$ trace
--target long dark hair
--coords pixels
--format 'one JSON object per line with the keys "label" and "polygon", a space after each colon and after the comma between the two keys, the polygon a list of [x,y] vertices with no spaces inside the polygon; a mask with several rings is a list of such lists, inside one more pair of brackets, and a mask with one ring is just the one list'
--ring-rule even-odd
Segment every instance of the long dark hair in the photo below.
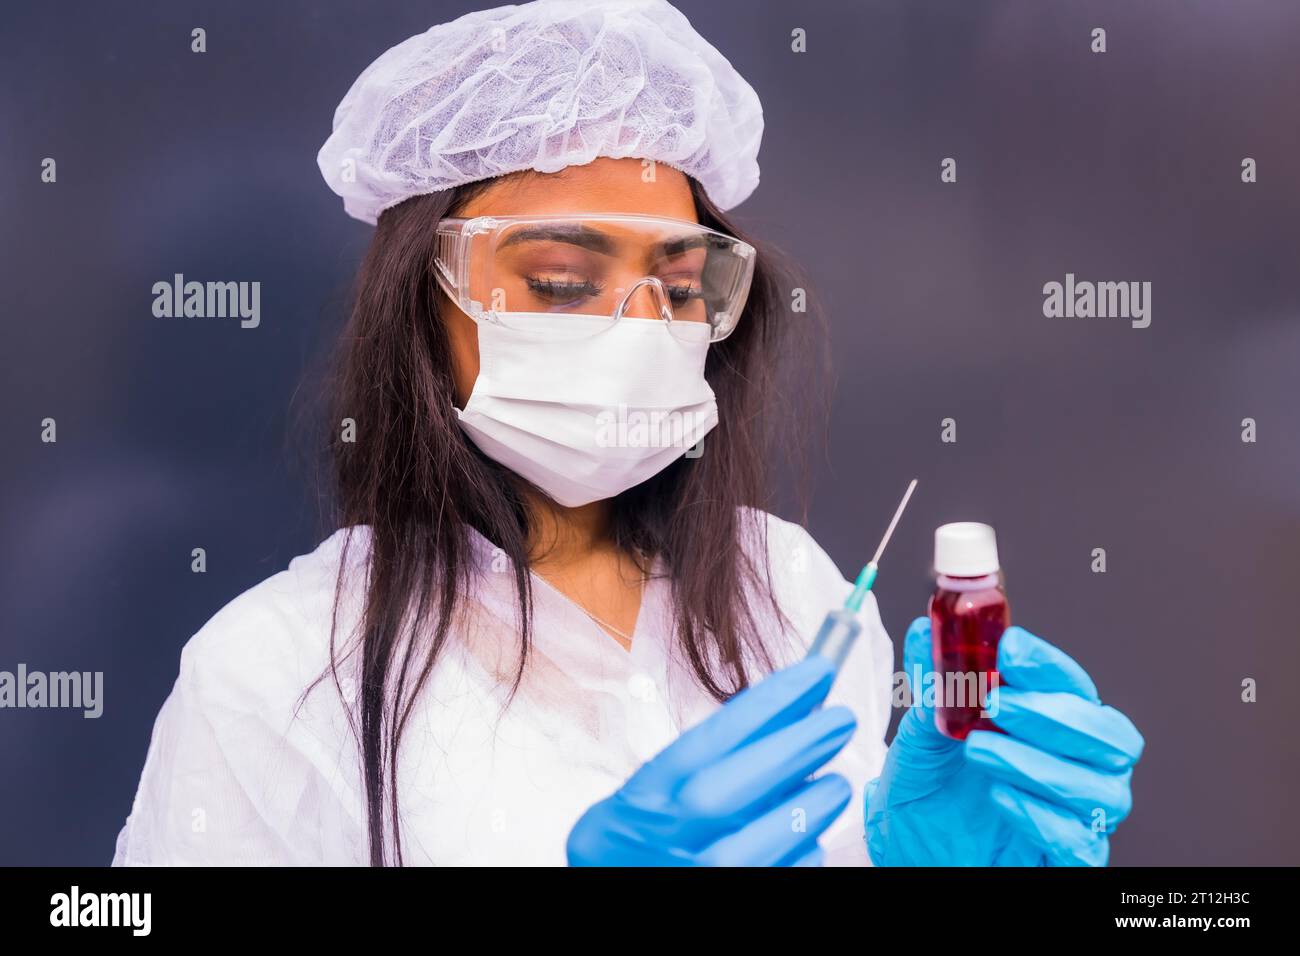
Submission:
{"label": "long dark hair", "polygon": [[[398,743],[417,697],[451,634],[458,601],[472,581],[473,561],[468,526],[500,548],[513,570],[520,622],[518,662],[508,700],[523,680],[530,650],[532,609],[527,546],[531,529],[523,479],[481,453],[462,433],[453,410],[455,391],[448,331],[440,317],[434,269],[434,223],[457,213],[487,182],[408,199],[383,213],[358,273],[330,396],[330,431],[338,526],[347,528],[330,640],[331,674],[340,694],[339,665],[349,654],[358,654],[359,680],[348,718],[359,741],[364,772],[371,865],[386,866],[385,827],[389,827],[397,866],[403,863],[397,801]],[[772,592],[761,520],[746,529],[741,523],[771,507],[766,464],[774,448],[785,458],[807,433],[806,419],[792,433],[782,429],[770,406],[788,410],[810,394],[780,373],[776,359],[785,356],[817,357],[807,314],[789,308],[790,274],[769,249],[749,239],[759,250],[750,298],[734,333],[710,348],[705,374],[717,398],[719,421],[698,458],[683,458],[611,502],[614,542],[631,555],[661,556],[670,575],[678,643],[702,688],[720,702],[749,684],[746,658],[770,668],[773,661],[744,594],[766,595],[781,620]],[[339,608],[356,529],[367,528],[364,607],[355,630],[340,643]],[[701,224],[744,238],[692,178],[692,191]],[[352,440],[343,441],[338,423],[350,418],[356,423]],[[758,540],[757,549],[741,548],[741,540]]]}

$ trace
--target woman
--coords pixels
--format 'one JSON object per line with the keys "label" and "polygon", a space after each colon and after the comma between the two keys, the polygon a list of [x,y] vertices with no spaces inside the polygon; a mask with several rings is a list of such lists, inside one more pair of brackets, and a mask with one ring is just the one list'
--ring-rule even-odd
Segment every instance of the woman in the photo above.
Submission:
{"label": "woman", "polygon": [[[1046,642],[1013,628],[1002,640],[1004,734],[974,732],[964,744],[939,736],[923,706],[910,709],[886,757],[892,649],[872,600],[863,608],[864,635],[838,672],[806,648],[826,609],[841,604],[850,586],[805,530],[764,512],[765,400],[773,398],[777,361],[798,345],[772,264],[724,215],[755,188],[762,112],[752,88],[663,0],[545,1],[468,15],[399,44],[366,69],[340,105],[319,165],[351,215],[378,225],[359,278],[335,401],[340,531],[221,610],[184,648],[177,684],[158,717],[133,811],[119,837],[114,863],[573,863],[578,864],[1105,863],[1108,835],[1129,810],[1128,780],[1142,740],[1122,714],[1102,706],[1085,672]],[[906,640],[908,665],[928,658],[928,629],[918,620]]]}

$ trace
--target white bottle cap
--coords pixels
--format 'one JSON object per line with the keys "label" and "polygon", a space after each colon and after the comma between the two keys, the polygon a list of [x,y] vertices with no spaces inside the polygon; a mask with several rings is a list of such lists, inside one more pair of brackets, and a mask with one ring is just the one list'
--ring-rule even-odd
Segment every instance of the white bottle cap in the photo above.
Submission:
{"label": "white bottle cap", "polygon": [[976,577],[996,573],[1000,568],[994,529],[986,524],[971,522],[960,522],[942,525],[935,531],[934,571],[939,574],[961,577]]}

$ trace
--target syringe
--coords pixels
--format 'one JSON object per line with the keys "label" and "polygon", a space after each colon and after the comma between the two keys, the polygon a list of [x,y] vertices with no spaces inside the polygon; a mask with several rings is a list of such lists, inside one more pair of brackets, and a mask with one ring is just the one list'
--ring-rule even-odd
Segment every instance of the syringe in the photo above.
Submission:
{"label": "syringe", "polygon": [[853,590],[846,600],[843,608],[832,609],[827,615],[809,650],[809,655],[819,654],[830,659],[838,670],[842,665],[862,629],[858,614],[866,595],[874,584],[878,570],[878,563],[917,485],[917,479],[912,479],[872,559],[862,569],[858,576]]}

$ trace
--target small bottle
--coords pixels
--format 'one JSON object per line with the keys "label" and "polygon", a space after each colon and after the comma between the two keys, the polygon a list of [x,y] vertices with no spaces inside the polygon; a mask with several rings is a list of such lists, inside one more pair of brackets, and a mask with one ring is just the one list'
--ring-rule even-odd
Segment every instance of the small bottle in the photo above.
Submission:
{"label": "small bottle", "polygon": [[929,601],[934,665],[940,679],[934,717],[937,730],[948,736],[962,741],[974,729],[1000,731],[988,717],[981,714],[988,690],[997,686],[997,649],[1002,633],[1010,625],[1010,612],[1000,568],[993,527],[972,521],[942,525],[936,530],[934,568],[937,586]]}

